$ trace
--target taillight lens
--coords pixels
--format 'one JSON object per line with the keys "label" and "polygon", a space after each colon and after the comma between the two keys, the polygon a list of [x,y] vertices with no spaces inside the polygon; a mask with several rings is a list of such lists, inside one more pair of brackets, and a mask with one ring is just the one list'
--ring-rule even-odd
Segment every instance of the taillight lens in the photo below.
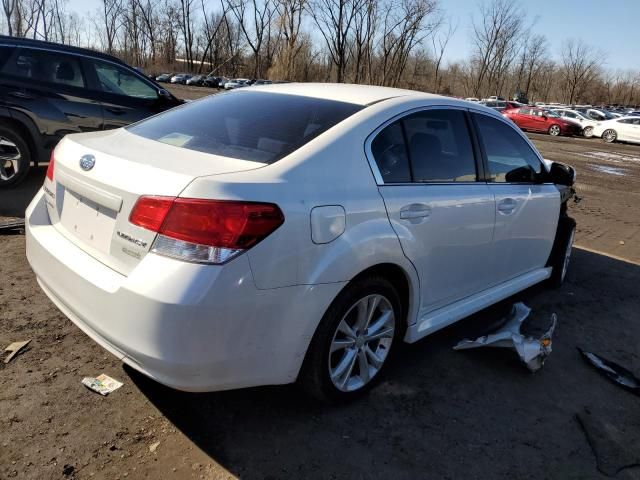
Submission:
{"label": "taillight lens", "polygon": [[268,236],[284,222],[284,216],[277,205],[266,203],[144,196],[139,199],[130,215],[130,222],[137,225],[159,233],[151,248],[153,252],[188,261],[203,263],[223,263],[253,246]]}
{"label": "taillight lens", "polygon": [[55,160],[54,153],[52,150],[50,157],[50,159],[46,174],[46,177],[51,181],[53,181],[54,176]]}

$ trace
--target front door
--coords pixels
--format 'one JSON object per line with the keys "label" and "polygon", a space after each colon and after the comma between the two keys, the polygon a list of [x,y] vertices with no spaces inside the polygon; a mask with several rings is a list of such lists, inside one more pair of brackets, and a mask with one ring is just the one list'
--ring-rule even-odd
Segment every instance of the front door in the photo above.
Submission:
{"label": "front door", "polygon": [[122,66],[109,62],[96,59],[87,59],[85,63],[92,89],[96,91],[103,107],[105,129],[117,128],[131,124],[175,106],[176,102],[160,97],[157,86]]}
{"label": "front door", "polygon": [[495,230],[494,235],[495,271],[499,281],[503,282],[538,268],[544,267],[549,257],[555,236],[560,206],[560,195],[555,185],[544,183],[545,177],[542,162],[522,134],[500,119],[478,113],[474,115],[480,140],[487,162],[488,187],[495,199]]}
{"label": "front door", "polygon": [[415,266],[420,276],[421,305],[420,316],[489,287],[494,279],[491,270],[493,248],[492,241],[495,213],[493,196],[485,182],[478,182],[476,162],[468,128],[466,112],[462,110],[430,108],[406,116],[383,128],[372,141],[370,151],[380,170],[383,183],[378,188],[384,199],[390,221],[400,240],[404,253]]}

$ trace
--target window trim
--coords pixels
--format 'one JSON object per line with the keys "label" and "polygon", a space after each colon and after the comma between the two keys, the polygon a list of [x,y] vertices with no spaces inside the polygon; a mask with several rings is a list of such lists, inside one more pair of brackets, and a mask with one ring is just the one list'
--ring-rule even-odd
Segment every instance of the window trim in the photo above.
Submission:
{"label": "window trim", "polygon": [[[547,181],[548,177],[548,172],[546,164],[544,160],[529,138],[518,128],[516,127],[501,116],[488,115],[487,113],[478,109],[470,108],[469,109],[474,130],[478,138],[478,142],[481,153],[482,161],[486,173],[485,182],[490,185],[550,185],[554,183]],[[543,181],[539,182],[499,182],[491,181],[487,155],[479,133],[479,128],[476,120],[475,115],[482,115],[502,122],[511,128],[523,138],[540,162],[542,170],[545,173]]]}
{"label": "window trim", "polygon": [[[476,134],[472,125],[468,117],[469,108],[456,105],[439,104],[426,106],[416,107],[398,114],[387,120],[380,125],[369,134],[365,140],[364,146],[365,156],[378,186],[405,186],[428,185],[476,185],[486,181],[484,175],[487,170],[483,164],[481,153],[479,149],[480,145],[476,145]],[[372,143],[379,133],[391,124],[408,116],[417,113],[430,110],[455,110],[463,112],[468,131],[473,154],[476,171],[476,181],[470,182],[401,182],[385,183],[383,179],[371,148]],[[406,140],[405,126],[401,123],[410,169],[412,170],[411,160]]]}

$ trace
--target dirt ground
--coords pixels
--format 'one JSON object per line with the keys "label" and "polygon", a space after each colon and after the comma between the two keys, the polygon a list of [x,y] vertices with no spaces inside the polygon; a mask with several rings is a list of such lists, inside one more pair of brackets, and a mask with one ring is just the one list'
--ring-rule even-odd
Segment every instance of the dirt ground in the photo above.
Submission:
{"label": "dirt ground", "polygon": [[[569,163],[578,169],[580,203],[569,207],[579,226],[567,283],[558,291],[537,286],[400,351],[379,386],[364,398],[348,405],[330,408],[313,403],[291,385],[206,394],[186,394],[162,387],[116,361],[57,311],[40,290],[24,256],[24,235],[0,235],[0,347],[25,338],[33,342],[9,364],[0,363],[0,478],[94,478],[117,479],[130,478],[261,479],[470,478],[565,479],[640,478],[640,414],[638,398],[606,380],[582,360],[575,347],[594,351],[640,374],[640,206],[640,146],[602,144],[601,140],[571,139],[531,135],[544,157]],[[511,351],[483,349],[455,353],[451,348],[458,340],[480,334],[518,299],[533,308],[532,324],[545,326],[554,311],[559,321],[551,355],[542,371],[530,375]],[[0,192],[0,215],[19,216],[44,177],[44,167],[39,167],[19,189]],[[124,382],[124,387],[104,398],[81,386],[81,378],[104,373]]]}

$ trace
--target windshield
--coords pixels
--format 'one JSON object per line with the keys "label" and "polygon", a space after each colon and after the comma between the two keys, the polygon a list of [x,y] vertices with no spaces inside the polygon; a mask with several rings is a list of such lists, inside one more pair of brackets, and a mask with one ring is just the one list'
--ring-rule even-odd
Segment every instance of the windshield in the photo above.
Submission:
{"label": "windshield", "polygon": [[557,118],[561,117],[560,116],[558,113],[549,110],[545,110],[545,114],[550,117]]}
{"label": "windshield", "polygon": [[[362,109],[363,106],[349,103],[294,95],[244,91],[213,95],[153,117],[126,128],[132,133],[153,140],[183,148],[228,157],[264,163],[273,163],[299,148],[333,126]],[[220,120],[214,122],[209,121],[214,116]]]}

